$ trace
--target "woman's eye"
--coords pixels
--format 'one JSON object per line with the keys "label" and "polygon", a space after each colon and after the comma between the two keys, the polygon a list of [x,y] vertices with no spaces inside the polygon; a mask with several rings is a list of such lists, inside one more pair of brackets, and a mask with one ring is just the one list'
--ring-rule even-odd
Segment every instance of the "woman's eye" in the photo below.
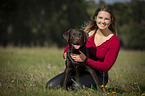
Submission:
{"label": "woman's eye", "polygon": [[99,17],[97,18],[102,19],[104,17]]}
{"label": "woman's eye", "polygon": [[109,18],[105,18],[107,20],[111,20]]}

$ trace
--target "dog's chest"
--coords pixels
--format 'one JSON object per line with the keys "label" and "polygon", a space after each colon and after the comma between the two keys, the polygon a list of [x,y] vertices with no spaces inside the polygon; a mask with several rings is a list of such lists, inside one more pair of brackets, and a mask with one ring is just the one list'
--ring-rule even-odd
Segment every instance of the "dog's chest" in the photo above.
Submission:
{"label": "dog's chest", "polygon": [[[70,55],[72,53],[68,52],[67,53],[67,62],[69,62],[69,66],[71,66],[75,68],[77,68],[83,64],[83,62],[77,62],[72,59]],[[74,54],[74,53],[73,52],[73,54]]]}
{"label": "dog's chest", "polygon": [[76,71],[80,71],[80,72],[85,69],[85,65],[83,63],[79,63],[78,61],[78,64],[74,63],[70,63],[73,64],[71,66],[72,70],[78,72]]}

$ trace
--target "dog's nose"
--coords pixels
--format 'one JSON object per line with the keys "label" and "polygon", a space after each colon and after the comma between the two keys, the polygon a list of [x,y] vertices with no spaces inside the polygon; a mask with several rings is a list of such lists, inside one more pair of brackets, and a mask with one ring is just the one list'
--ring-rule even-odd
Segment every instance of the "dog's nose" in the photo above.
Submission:
{"label": "dog's nose", "polygon": [[80,38],[78,37],[74,38],[77,40],[80,40]]}
{"label": "dog's nose", "polygon": [[81,39],[80,38],[76,38],[75,40],[78,44],[79,43]]}

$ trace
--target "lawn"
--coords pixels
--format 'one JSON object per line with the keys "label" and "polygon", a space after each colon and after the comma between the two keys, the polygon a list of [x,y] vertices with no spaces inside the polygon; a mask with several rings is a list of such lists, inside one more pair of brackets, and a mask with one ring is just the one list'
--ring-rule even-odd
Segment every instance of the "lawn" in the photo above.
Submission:
{"label": "lawn", "polygon": [[56,75],[64,71],[65,67],[64,61],[62,57],[63,51],[63,49],[51,48],[12,48],[8,47],[10,48],[0,48],[0,96],[117,96],[141,96],[145,95],[145,51],[133,51],[121,50],[119,54],[118,58],[115,64],[109,72],[109,81],[107,85],[106,87],[105,85],[106,93],[101,93],[94,89],[88,88],[81,89],[75,90],[70,90],[66,91],[61,88],[53,89],[45,89],[45,84],[46,86],[47,81]]}

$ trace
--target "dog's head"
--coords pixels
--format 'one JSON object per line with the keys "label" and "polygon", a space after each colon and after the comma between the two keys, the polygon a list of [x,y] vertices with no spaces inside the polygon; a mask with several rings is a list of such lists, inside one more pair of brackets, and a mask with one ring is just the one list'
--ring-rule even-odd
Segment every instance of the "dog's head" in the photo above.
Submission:
{"label": "dog's head", "polygon": [[87,39],[87,35],[83,30],[79,29],[70,29],[70,30],[64,33],[63,35],[64,39],[76,49],[78,49],[83,45],[84,45]]}

